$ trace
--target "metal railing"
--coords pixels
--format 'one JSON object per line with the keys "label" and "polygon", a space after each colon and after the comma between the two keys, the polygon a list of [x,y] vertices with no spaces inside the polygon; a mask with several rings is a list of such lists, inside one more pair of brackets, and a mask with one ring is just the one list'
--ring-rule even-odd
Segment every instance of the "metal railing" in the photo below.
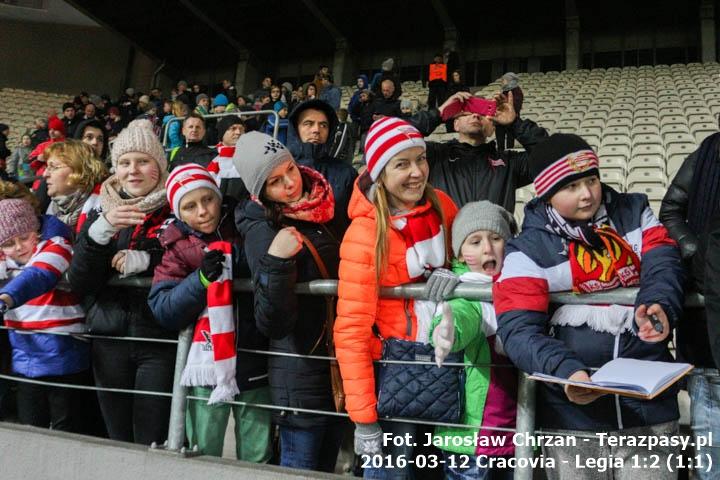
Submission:
{"label": "metal railing", "polygon": [[[167,443],[163,449],[185,455],[185,421],[187,400],[206,402],[207,398],[188,395],[188,389],[180,384],[181,375],[186,363],[194,331],[194,324],[179,332],[178,340],[156,338],[124,337],[78,333],[24,330],[25,334],[33,332],[47,334],[65,335],[90,339],[107,339],[177,344],[173,392],[146,391],[49,382],[0,374],[0,379],[47,385],[66,388],[141,395],[171,397],[171,408]],[[471,428],[502,432],[521,433],[531,436],[545,432],[535,430],[535,408],[536,384],[521,372],[519,378],[516,425],[515,429],[417,420],[404,418],[383,418],[389,421],[459,428]],[[578,295],[568,292],[550,294],[550,302],[561,304],[595,304],[599,305],[616,304],[633,305],[639,288],[621,288],[608,292]],[[316,280],[296,285],[295,293],[307,295],[337,295],[337,280]],[[490,286],[459,284],[449,298],[464,298],[483,301],[492,301],[492,291]],[[225,403],[256,408],[342,417],[348,417],[347,413],[235,401]],[[381,297],[423,299],[424,284],[409,284],[396,287],[381,289]],[[148,278],[134,277],[123,279],[114,276],[107,284],[118,287],[149,288],[152,281]],[[330,361],[333,357],[315,355],[311,356],[290,353],[266,351],[238,348],[239,352],[272,356],[299,357]],[[531,459],[534,454],[530,441],[515,446],[515,459]],[[529,462],[519,462],[518,465],[529,465],[516,468],[514,479],[519,480],[531,480],[533,475]],[[704,307],[704,299],[700,294],[686,294],[685,307]],[[253,292],[253,286],[249,279],[234,280],[234,292]],[[507,367],[507,365],[446,363],[450,367]],[[391,361],[377,360],[378,363],[435,364],[431,362],[409,361]],[[3,325],[0,329],[15,330]],[[586,438],[596,438],[591,433]]]}
{"label": "metal railing", "polygon": [[[220,118],[228,116],[247,117],[267,115],[275,115],[275,123],[273,131],[273,138],[277,139],[279,131],[280,118],[277,112],[273,110],[261,110],[259,111],[234,111],[217,114],[211,114],[203,115],[203,119]],[[163,134],[162,145],[167,151],[168,137],[171,123],[178,122],[182,122],[188,117],[175,117],[168,121]]]}

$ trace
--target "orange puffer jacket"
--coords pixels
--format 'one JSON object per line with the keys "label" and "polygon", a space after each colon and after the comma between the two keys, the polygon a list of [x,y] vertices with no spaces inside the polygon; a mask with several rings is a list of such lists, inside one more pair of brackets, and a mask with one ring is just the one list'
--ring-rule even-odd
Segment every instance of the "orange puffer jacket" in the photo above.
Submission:
{"label": "orange puffer jacket", "polygon": [[[418,331],[413,299],[378,299],[378,284],[376,280],[375,253],[376,220],[374,207],[360,186],[370,182],[367,175],[362,175],[355,183],[348,210],[352,222],[345,235],[340,250],[340,256],[337,316],[334,328],[334,340],[346,396],[346,407],[352,421],[358,423],[372,423],[377,421],[375,383],[373,361],[380,358],[381,350],[380,340],[373,332],[374,324],[383,338],[397,338],[414,340]],[[389,287],[410,283],[406,260],[406,243],[400,232],[390,224],[388,228],[389,241],[388,264],[380,279],[380,287]],[[436,189],[445,217],[445,228],[448,233],[458,209],[449,196]],[[428,203],[415,208],[418,213],[432,207]]]}

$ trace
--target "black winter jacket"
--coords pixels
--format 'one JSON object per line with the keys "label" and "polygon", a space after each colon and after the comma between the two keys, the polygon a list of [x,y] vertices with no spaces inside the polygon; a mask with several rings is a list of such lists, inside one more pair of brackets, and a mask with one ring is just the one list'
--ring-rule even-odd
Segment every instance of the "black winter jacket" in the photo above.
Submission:
{"label": "black winter jacket", "polygon": [[547,138],[547,131],[530,120],[518,120],[508,127],[513,129],[516,137],[525,147],[525,152],[506,151],[498,154],[494,142],[474,146],[454,140],[445,143],[427,142],[427,156],[430,166],[429,182],[449,195],[459,208],[472,201],[487,200],[503,207],[510,212],[515,212],[515,190],[533,182],[528,167],[529,152],[539,142]]}
{"label": "black winter jacket", "polygon": [[207,168],[210,163],[218,153],[215,150],[208,147],[202,142],[189,143],[186,147],[181,147],[176,151],[171,151],[171,162],[169,166],[170,171],[180,165],[195,163]]}
{"label": "black winter jacket", "polygon": [[[177,338],[176,333],[161,327],[155,320],[147,303],[148,288],[111,287],[107,285],[109,279],[118,273],[111,266],[112,258],[118,251],[129,248],[134,227],[130,227],[120,230],[107,245],[97,244],[89,235],[89,228],[99,216],[98,211],[91,211],[76,241],[72,260],[68,273],[68,279],[73,291],[84,297],[87,305],[86,314],[88,325],[101,321],[101,316],[109,316],[113,322],[121,325],[121,329],[111,334],[153,338]],[[154,269],[162,260],[163,250],[156,236],[151,238],[141,232],[134,249],[148,252],[151,256],[150,265],[146,271],[137,275],[144,277],[152,277]],[[155,211],[162,217],[167,217],[169,210],[165,207],[163,212]]]}
{"label": "black winter jacket", "polygon": [[[243,206],[237,208],[235,217],[238,228],[245,239],[244,246],[254,285],[255,320],[259,331],[270,339],[270,351],[309,355],[327,356],[327,348],[324,339],[324,326],[326,319],[326,304],[324,297],[294,294],[295,283],[321,279],[321,275],[309,250],[305,247],[292,259],[282,259],[268,254],[268,249],[279,230],[266,220],[264,207],[254,202],[249,201]],[[270,356],[268,362],[269,379],[273,404],[289,408],[275,415],[276,423],[303,429],[338,421],[336,417],[299,413],[293,413],[293,407],[335,411],[330,380],[329,363],[325,361],[281,356]],[[340,241],[343,232],[337,230],[337,224],[334,220],[325,225],[285,219],[282,224],[295,227],[311,241],[323,259],[331,278],[337,278]]]}
{"label": "black winter jacket", "polygon": [[687,157],[673,179],[662,200],[659,218],[666,228],[670,236],[677,242],[688,273],[686,289],[700,292],[710,296],[709,304],[704,308],[686,308],[681,321],[677,325],[677,346],[679,359],[692,363],[698,367],[716,368],[717,360],[720,356],[720,322],[717,317],[716,302],[712,297],[716,294],[714,284],[720,274],[717,270],[714,246],[720,234],[717,230],[719,218],[709,219],[707,231],[695,233],[688,224],[688,208],[690,200],[689,194],[699,156],[699,149]]}

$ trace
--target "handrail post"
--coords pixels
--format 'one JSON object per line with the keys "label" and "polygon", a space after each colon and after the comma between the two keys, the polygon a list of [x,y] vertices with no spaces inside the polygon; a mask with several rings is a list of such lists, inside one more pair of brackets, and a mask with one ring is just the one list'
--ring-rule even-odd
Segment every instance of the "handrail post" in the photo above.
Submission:
{"label": "handrail post", "polygon": [[173,387],[173,392],[169,424],[167,450],[173,452],[179,451],[184,447],[185,439],[185,429],[187,394],[187,387],[181,386],[181,377],[187,361],[194,330],[194,323],[181,331],[178,336],[178,340],[175,369]]}
{"label": "handrail post", "polygon": [[[532,459],[534,454],[532,443],[526,439],[534,435],[536,413],[535,409],[536,391],[536,382],[530,380],[525,372],[520,372],[518,383],[518,395],[516,425],[516,431],[524,440],[515,446],[515,457],[518,462],[522,458]],[[525,468],[516,467],[514,477],[515,480],[532,480],[533,476],[533,469],[530,462],[528,462]]]}

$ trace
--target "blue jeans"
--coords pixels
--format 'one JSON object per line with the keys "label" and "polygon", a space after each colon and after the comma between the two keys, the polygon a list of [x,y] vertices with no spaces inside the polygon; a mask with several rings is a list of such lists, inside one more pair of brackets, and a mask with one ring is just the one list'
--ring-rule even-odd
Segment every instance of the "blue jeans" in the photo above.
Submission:
{"label": "blue jeans", "polygon": [[[397,443],[402,445],[396,445],[392,442],[383,445],[383,456],[391,455],[393,464],[395,463],[395,458],[402,455],[407,460],[413,459],[413,455],[414,449],[412,445],[413,442],[418,443],[424,440],[416,437],[417,424],[399,422],[386,422],[380,421],[380,425],[384,434],[392,433],[393,437],[398,439]],[[363,478],[368,479],[388,479],[396,480],[413,478],[413,469],[411,463],[403,468],[366,468],[363,472]],[[408,433],[412,438],[412,442],[400,441],[399,438],[405,438]]]}
{"label": "blue jeans", "polygon": [[[514,476],[514,469],[481,468],[477,463],[477,457],[473,455],[462,455],[451,452],[443,451],[445,462],[444,470],[446,479],[451,480],[513,480]],[[454,456],[454,460],[450,458]]]}
{"label": "blue jeans", "polygon": [[[692,375],[688,375],[688,391],[691,401],[690,409],[691,417],[691,427],[697,445],[698,441],[707,441],[708,435],[712,433],[713,445],[704,447],[696,447],[696,454],[706,455],[710,454],[714,471],[720,463],[720,376],[717,369],[695,369]],[[706,472],[702,469],[694,470],[695,478],[701,480],[717,478],[717,473]],[[706,465],[707,459],[702,464]]]}
{"label": "blue jeans", "polygon": [[341,443],[344,429],[341,424],[307,428],[294,428],[280,425],[280,433],[281,451],[280,466],[308,470],[314,470],[326,472],[334,472]]}

